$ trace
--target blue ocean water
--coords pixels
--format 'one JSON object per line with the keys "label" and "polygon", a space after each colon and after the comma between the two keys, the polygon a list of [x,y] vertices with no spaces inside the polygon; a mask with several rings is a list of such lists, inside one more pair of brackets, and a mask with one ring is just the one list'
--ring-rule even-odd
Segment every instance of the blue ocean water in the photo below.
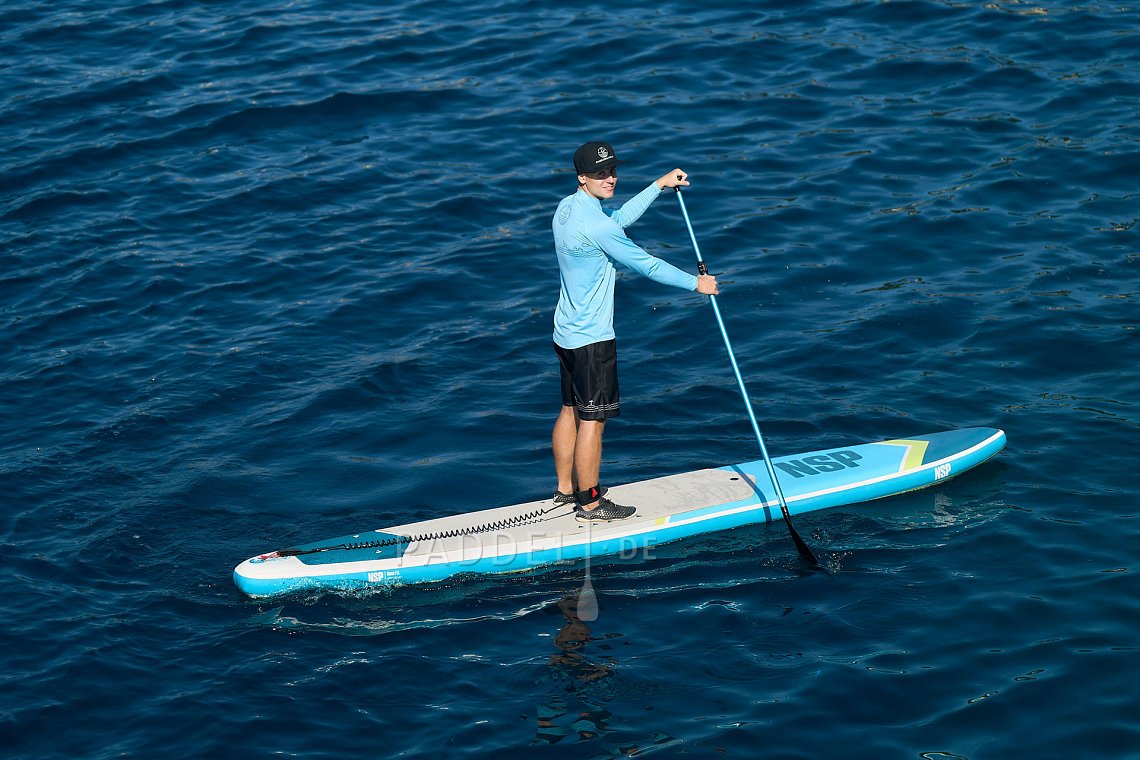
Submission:
{"label": "blue ocean water", "polygon": [[[582,4],[531,2],[290,3],[69,0],[0,6],[0,235],[1,403],[0,456],[0,747],[5,757],[622,757],[655,754],[719,757],[1140,757],[1137,450],[1140,175],[1140,7],[1133,2],[959,1]],[[231,568],[250,555],[307,540],[540,497],[553,487],[548,441],[559,398],[549,330],[558,281],[548,223],[557,201],[575,189],[570,154],[585,139],[608,139],[627,162],[616,195],[624,199],[676,165],[692,174],[686,202],[703,253],[722,282],[721,306],[770,451],[779,454],[981,424],[1006,429],[1010,443],[1001,457],[954,481],[892,500],[803,516],[796,523],[829,572],[805,572],[780,523],[658,547],[648,556],[593,561],[600,616],[587,624],[572,614],[583,567],[369,593],[250,601],[232,587]],[[625,273],[617,291],[624,415],[607,429],[604,478],[616,483],[755,458],[754,442],[707,302]],[[629,232],[646,249],[692,271],[692,253],[679,211],[665,194]]]}

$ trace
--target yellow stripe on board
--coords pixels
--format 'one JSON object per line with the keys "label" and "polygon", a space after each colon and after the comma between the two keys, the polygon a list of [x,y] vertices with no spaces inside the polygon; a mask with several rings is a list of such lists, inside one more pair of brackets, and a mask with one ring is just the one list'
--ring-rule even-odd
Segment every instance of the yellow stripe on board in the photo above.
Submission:
{"label": "yellow stripe on board", "polygon": [[905,455],[901,466],[899,472],[902,472],[917,468],[922,465],[925,453],[928,447],[929,442],[925,440],[915,440],[897,439],[899,440],[884,441],[882,444],[903,446],[907,448],[907,452]]}

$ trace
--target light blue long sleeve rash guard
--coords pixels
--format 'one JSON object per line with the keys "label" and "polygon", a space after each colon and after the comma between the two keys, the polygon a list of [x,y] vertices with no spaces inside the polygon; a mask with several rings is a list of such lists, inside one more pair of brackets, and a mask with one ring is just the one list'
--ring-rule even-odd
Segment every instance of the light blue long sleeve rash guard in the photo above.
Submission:
{"label": "light blue long sleeve rash guard", "polygon": [[655,181],[616,210],[604,210],[599,200],[580,189],[560,202],[552,224],[561,281],[560,294],[554,317],[554,342],[563,348],[572,349],[614,338],[613,317],[614,311],[615,261],[657,282],[691,291],[697,288],[697,277],[647,253],[625,235],[624,230],[641,216],[661,192]]}

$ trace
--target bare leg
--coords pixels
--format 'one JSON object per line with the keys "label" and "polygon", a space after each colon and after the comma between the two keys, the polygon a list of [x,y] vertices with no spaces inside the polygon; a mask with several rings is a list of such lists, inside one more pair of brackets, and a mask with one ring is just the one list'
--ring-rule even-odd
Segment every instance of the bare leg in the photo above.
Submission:
{"label": "bare leg", "polygon": [[[599,480],[602,445],[605,421],[580,420],[574,451],[574,468],[577,479],[579,490],[586,490],[599,485]],[[598,500],[588,504],[582,505],[584,509],[592,509],[598,505]]]}
{"label": "bare leg", "polygon": [[562,406],[554,427],[552,437],[552,446],[557,479],[557,491],[566,494],[572,494],[576,491],[573,476],[574,461],[578,424],[577,414],[573,406]]}

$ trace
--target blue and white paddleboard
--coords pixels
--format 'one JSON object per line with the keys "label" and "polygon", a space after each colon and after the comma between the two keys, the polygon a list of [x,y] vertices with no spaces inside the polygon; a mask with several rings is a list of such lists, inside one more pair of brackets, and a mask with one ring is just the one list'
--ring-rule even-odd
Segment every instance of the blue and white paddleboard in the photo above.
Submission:
{"label": "blue and white paddleboard", "polygon": [[[233,572],[239,590],[256,598],[307,590],[343,590],[438,581],[463,573],[517,572],[582,557],[622,554],[690,536],[783,518],[764,460],[695,471],[612,487],[608,496],[618,503],[637,506],[635,517],[610,523],[586,525],[576,520],[570,507],[556,507],[550,499],[462,514],[344,536],[263,554],[244,561]],[[974,467],[998,453],[1005,446],[1005,432],[991,428],[971,428],[772,458],[791,515],[886,497],[930,486]]]}

